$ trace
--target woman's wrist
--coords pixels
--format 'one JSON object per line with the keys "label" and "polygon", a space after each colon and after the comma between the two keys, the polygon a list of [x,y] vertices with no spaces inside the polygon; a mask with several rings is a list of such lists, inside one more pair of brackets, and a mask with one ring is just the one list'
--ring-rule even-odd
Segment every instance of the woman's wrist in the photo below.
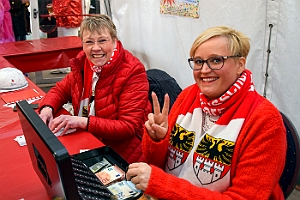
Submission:
{"label": "woman's wrist", "polygon": [[45,105],[47,106],[43,106],[43,108],[41,110],[42,113],[42,110],[46,109],[50,109],[51,113],[53,113],[53,108],[51,106]]}

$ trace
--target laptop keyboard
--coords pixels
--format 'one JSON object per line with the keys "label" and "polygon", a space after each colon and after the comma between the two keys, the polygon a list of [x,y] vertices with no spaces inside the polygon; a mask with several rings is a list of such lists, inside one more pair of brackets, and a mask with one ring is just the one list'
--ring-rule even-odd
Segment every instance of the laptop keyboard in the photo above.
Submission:
{"label": "laptop keyboard", "polygon": [[71,157],[71,161],[74,173],[75,179],[77,185],[78,191],[82,199],[87,200],[96,200],[113,199],[112,195],[105,186],[103,186],[101,182],[88,168],[83,162],[78,159],[74,157]]}

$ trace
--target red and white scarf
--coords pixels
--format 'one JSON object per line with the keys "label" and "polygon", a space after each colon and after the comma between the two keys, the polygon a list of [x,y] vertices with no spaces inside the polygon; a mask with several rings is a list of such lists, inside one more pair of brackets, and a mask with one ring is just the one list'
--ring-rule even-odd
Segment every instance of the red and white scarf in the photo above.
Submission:
{"label": "red and white scarf", "polygon": [[115,47],[113,50],[112,55],[108,62],[102,66],[96,66],[87,58],[85,59],[84,68],[84,75],[85,73],[84,81],[84,85],[78,116],[88,117],[90,115],[95,115],[94,101],[95,91],[96,84],[100,77],[102,69],[110,67],[113,64],[117,57],[119,53],[119,44],[117,40],[115,43]]}
{"label": "red and white scarf", "polygon": [[[213,190],[222,192],[226,190],[230,183],[230,177],[231,161],[236,140],[249,113],[255,94],[254,86],[252,80],[252,75],[249,70],[245,70],[235,83],[231,86],[227,92],[217,99],[208,100],[206,96],[202,94],[198,86],[194,86],[184,104],[173,128],[169,144],[169,151],[165,170],[169,173],[181,178],[183,178],[200,187],[206,187]],[[208,130],[203,128],[209,118],[214,118],[217,120],[210,125]]]}

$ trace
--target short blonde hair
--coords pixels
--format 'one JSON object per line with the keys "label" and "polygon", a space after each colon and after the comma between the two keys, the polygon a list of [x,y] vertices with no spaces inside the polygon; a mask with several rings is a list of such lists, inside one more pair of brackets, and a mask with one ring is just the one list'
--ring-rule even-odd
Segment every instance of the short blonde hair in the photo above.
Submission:
{"label": "short blonde hair", "polygon": [[215,26],[217,27],[212,27],[206,30],[199,35],[195,40],[190,50],[190,57],[194,57],[196,51],[199,46],[206,41],[214,37],[227,37],[229,42],[228,43],[228,48],[232,55],[239,55],[246,58],[250,50],[250,40],[246,35],[239,31],[238,31],[226,26]]}
{"label": "short blonde hair", "polygon": [[116,39],[117,39],[117,32],[116,27],[110,17],[106,15],[98,15],[96,16],[92,16],[84,19],[81,24],[80,29],[80,38],[82,39],[83,32],[86,31],[92,32],[96,31],[100,34],[102,29],[107,28],[113,40]]}

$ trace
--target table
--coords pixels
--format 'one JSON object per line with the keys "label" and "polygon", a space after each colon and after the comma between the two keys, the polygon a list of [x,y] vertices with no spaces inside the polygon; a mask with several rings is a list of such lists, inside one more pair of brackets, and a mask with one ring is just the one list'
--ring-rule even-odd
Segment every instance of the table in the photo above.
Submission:
{"label": "table", "polygon": [[69,59],[75,57],[82,49],[82,43],[80,38],[76,36],[67,36],[65,37],[50,38],[46,39],[30,40],[14,42],[4,43],[0,44],[0,69],[6,67],[15,67],[19,69],[25,73],[32,72],[36,72],[36,84],[43,84],[52,83],[57,81],[62,78],[57,78],[57,80],[51,80],[43,79],[42,70],[47,70],[51,69],[64,68],[69,66]]}
{"label": "table", "polygon": [[[33,200],[38,199],[45,200],[50,199],[42,183],[36,174],[33,168],[28,151],[26,146],[20,147],[14,139],[16,136],[23,135],[22,129],[19,120],[18,114],[8,107],[4,107],[5,102],[0,98],[0,175],[0,199],[10,200],[11,199],[18,199]],[[67,66],[69,58],[76,56],[81,49],[81,43],[79,37],[65,37],[63,38],[54,38],[37,40],[33,40],[0,44],[0,69],[6,67],[16,67],[25,73],[40,70],[59,68]],[[90,133],[83,131],[76,132],[59,138],[62,143],[71,155],[79,153],[83,149],[95,149],[104,145]],[[27,78],[28,86],[26,89],[34,89],[44,96],[45,92],[38,87],[37,85]],[[67,111],[63,109],[59,112],[63,113]],[[33,103],[38,103],[42,100],[39,100]]]}
{"label": "table", "polygon": [[[20,147],[14,139],[16,136],[23,135],[17,112],[15,112],[10,108],[4,107],[4,101],[0,98],[0,152],[1,156],[0,165],[0,199],[20,199],[24,198],[25,200],[32,199],[50,199],[42,183],[36,174],[33,168],[28,151],[26,146]],[[82,131],[78,131],[76,132],[59,138],[62,143],[71,155],[79,153],[83,149],[95,149],[104,145],[90,133]],[[45,93],[32,82],[28,80],[29,84],[28,88],[36,89],[40,94],[45,95]],[[66,112],[65,110],[61,110],[60,113]],[[40,100],[36,102],[34,103],[39,103]]]}

